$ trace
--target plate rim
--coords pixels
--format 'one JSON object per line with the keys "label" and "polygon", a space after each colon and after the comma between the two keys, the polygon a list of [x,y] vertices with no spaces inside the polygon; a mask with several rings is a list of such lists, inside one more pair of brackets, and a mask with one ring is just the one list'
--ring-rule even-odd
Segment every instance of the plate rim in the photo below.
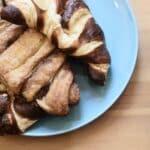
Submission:
{"label": "plate rim", "polygon": [[120,97],[123,93],[127,87],[132,77],[136,67],[137,61],[139,50],[139,38],[138,25],[132,8],[131,5],[128,0],[123,0],[126,2],[124,2],[126,6],[125,6],[129,12],[130,14],[131,19],[132,17],[132,22],[134,29],[133,34],[134,32],[134,43],[133,43],[134,45],[135,53],[132,67],[131,67],[129,75],[126,81],[122,87],[118,93],[114,99],[110,104],[109,107],[108,107],[101,112],[96,115],[91,119],[85,123],[78,125],[80,126],[73,127],[73,128],[68,130],[68,129],[62,131],[56,132],[52,134],[48,133],[40,134],[26,134],[26,132],[22,134],[21,135],[25,137],[36,137],[34,138],[43,137],[48,137],[60,135],[69,133],[82,128],[90,124],[94,121],[98,119],[99,117],[103,116],[105,112],[106,112],[118,101]]}

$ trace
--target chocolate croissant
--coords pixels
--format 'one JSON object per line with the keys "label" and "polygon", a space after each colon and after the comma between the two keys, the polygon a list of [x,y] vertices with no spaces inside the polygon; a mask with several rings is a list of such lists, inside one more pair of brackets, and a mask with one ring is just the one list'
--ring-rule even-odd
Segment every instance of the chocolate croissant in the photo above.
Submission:
{"label": "chocolate croissant", "polygon": [[[66,59],[66,57],[60,50],[55,48],[52,44],[49,43],[46,37],[34,30],[29,29],[25,30],[25,27],[13,25],[17,28],[12,27],[12,24],[2,20],[0,22],[0,29],[5,28],[5,30],[1,30],[0,39],[4,36],[4,42],[0,44],[0,48],[3,49],[0,55],[0,62],[1,60],[0,69],[0,130],[0,134],[14,134],[23,132],[40,119],[44,117],[46,113],[53,115],[57,115],[62,116],[68,114],[70,105],[73,105],[78,103],[80,99],[80,91],[78,86],[75,82],[73,73],[71,68]],[[7,44],[6,45],[7,41],[11,41],[11,44]],[[5,38],[9,36],[11,38]]]}
{"label": "chocolate croissant", "polygon": [[[67,79],[70,82],[71,86],[74,80],[74,76],[72,71],[68,64],[64,66],[69,66],[64,69],[63,68],[64,64],[66,64],[66,57],[60,50],[56,49],[53,45],[49,43],[47,38],[40,33],[34,30],[30,29],[29,29],[25,31],[24,31],[21,36],[18,37],[17,40],[7,47],[0,56],[0,75],[1,87],[5,86],[5,87],[4,91],[8,91],[10,95],[17,95],[21,92],[24,97],[29,102],[33,101],[33,100],[42,88],[54,82],[57,77],[56,75],[63,69],[65,73],[66,73],[66,76],[64,76],[62,82],[62,86],[68,85],[65,83],[65,79],[67,76],[67,74],[70,74],[71,78]],[[3,33],[0,37],[3,36]],[[12,38],[13,40],[13,35]]]}
{"label": "chocolate croissant", "polygon": [[[52,115],[52,114],[56,115],[60,115],[60,116],[68,114],[69,110],[69,105],[72,105],[78,103],[79,99],[79,89],[77,85],[78,84],[73,83],[70,88],[70,84],[66,86],[67,85],[64,85],[65,89],[64,90],[62,86],[56,84],[56,82],[59,82],[58,77],[55,79],[55,83],[52,84],[52,90],[49,90],[47,94],[46,98],[45,100],[42,91],[43,93],[43,89],[40,94],[41,94],[39,98],[38,103],[36,101],[28,102],[26,100],[23,96],[16,96],[12,98],[11,99],[7,93],[1,93],[0,96],[0,135],[7,134],[19,134],[24,132],[35,123],[40,119],[41,119],[45,116],[47,112]],[[54,88],[59,88],[59,92]],[[57,75],[60,77],[62,75]],[[69,90],[66,89],[69,88]],[[69,102],[68,99],[68,97],[69,98]],[[62,88],[63,90],[60,89]],[[46,99],[49,98],[51,99]],[[69,93],[69,97],[68,96]]]}
{"label": "chocolate croissant", "polygon": [[[9,134],[19,134],[24,132],[30,127],[38,121],[38,120],[43,118],[46,114],[40,107],[36,102],[37,101],[29,102],[31,103],[28,102],[24,99],[18,96],[15,97],[15,99],[10,99],[7,93],[1,93],[0,96],[0,135]],[[75,91],[75,89],[79,90],[76,87],[76,84],[73,84],[71,90],[72,94],[71,92],[70,97],[72,97],[72,99],[70,99],[69,104],[75,104],[78,102],[79,98],[79,97],[74,95],[78,94]],[[60,102],[56,106],[57,109],[59,109]],[[64,110],[66,114],[65,106],[64,109]],[[65,102],[64,104],[66,105]],[[68,105],[67,108],[68,110]]]}
{"label": "chocolate croissant", "polygon": [[67,54],[77,58],[83,62],[88,66],[89,73],[92,79],[99,83],[103,85],[105,83],[107,74],[111,63],[110,56],[105,43],[105,38],[102,30],[96,23],[88,7],[83,0],[35,0],[4,0],[6,7],[3,8],[1,12],[1,17],[6,20],[19,25],[25,25],[32,28],[36,29],[44,34],[48,37],[50,43],[57,45],[57,47]]}
{"label": "chocolate croissant", "polygon": [[16,97],[14,100],[14,98],[10,98],[7,93],[2,93],[4,94],[0,94],[0,135],[9,134],[18,134],[23,132],[36,122],[41,118],[43,117],[45,113],[44,112],[36,103],[37,102],[28,103]]}

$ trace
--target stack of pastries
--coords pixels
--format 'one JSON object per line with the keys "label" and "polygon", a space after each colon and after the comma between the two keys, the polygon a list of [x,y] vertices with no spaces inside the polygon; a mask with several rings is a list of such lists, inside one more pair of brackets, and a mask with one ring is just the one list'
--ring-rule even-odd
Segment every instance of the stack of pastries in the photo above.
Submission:
{"label": "stack of pastries", "polygon": [[109,53],[106,47],[104,35],[102,30],[96,23],[89,9],[83,0],[7,0],[3,0],[4,7],[1,10],[1,18],[4,19],[0,21],[0,134],[17,134],[23,132],[47,114],[52,115],[63,116],[69,113],[70,106],[78,103],[80,99],[80,91],[78,85],[75,81],[74,73],[68,61],[68,57],[73,57],[84,64],[83,67],[87,68],[89,76],[92,80],[101,85],[105,84],[111,61]]}

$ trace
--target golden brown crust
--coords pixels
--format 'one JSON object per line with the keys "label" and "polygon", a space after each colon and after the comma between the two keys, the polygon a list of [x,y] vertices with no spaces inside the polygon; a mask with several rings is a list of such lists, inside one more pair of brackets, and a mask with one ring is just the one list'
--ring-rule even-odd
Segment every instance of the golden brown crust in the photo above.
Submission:
{"label": "golden brown crust", "polygon": [[21,35],[17,41],[16,41],[9,47],[0,55],[0,74],[3,75],[13,70],[21,65],[30,57],[36,53],[43,42],[44,38],[44,36],[37,32],[33,30],[28,30],[22,36]]}
{"label": "golden brown crust", "polygon": [[1,34],[4,30],[5,32],[5,28],[6,30],[11,24],[11,23],[4,20],[1,20],[0,23],[0,32]]}
{"label": "golden brown crust", "polygon": [[13,43],[18,39],[21,34],[23,34],[23,32],[24,32],[26,28],[23,26],[19,26],[12,24],[11,23],[4,20],[0,20],[0,53],[1,53],[5,50]]}
{"label": "golden brown crust", "polygon": [[[2,29],[3,31],[0,36],[0,53],[1,53],[5,50],[6,50],[8,46],[10,46],[13,42],[17,40],[22,33],[24,32],[25,28],[23,26],[11,25],[9,26],[4,29]],[[7,23],[6,24],[7,26]]]}
{"label": "golden brown crust", "polygon": [[55,115],[65,115],[69,113],[69,91],[72,84],[74,78],[73,73],[69,65],[67,64],[65,64],[60,70],[54,79],[52,84],[50,85],[48,93],[42,99],[38,99],[37,102],[41,108],[47,112],[47,113]]}
{"label": "golden brown crust", "polygon": [[36,53],[32,56],[28,58],[24,64],[22,64],[17,68],[9,72],[4,75],[4,78],[7,83],[7,86],[8,84],[10,90],[17,94],[20,90],[22,86],[22,85],[32,74],[34,69],[39,63],[40,62],[52,52],[54,47],[52,46],[54,45],[49,44],[49,43],[46,39],[44,42]]}
{"label": "golden brown crust", "polygon": [[22,92],[24,97],[28,100],[26,101],[33,101],[37,93],[44,87],[48,84],[50,84],[53,80],[60,67],[62,66],[65,60],[65,55],[62,53],[55,50],[54,53],[47,58],[42,61],[36,69],[35,71],[32,75],[27,81],[24,85]]}

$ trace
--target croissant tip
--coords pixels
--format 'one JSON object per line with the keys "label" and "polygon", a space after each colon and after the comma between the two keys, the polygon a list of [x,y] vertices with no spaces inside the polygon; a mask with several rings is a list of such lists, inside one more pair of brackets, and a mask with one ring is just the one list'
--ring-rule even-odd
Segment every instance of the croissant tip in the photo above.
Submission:
{"label": "croissant tip", "polygon": [[99,85],[104,86],[106,82],[107,75],[109,70],[109,64],[105,64],[106,66],[105,65],[106,68],[99,67],[101,68],[97,69],[99,68],[95,68],[95,65],[94,67],[90,65],[89,66],[88,71],[89,69],[89,75],[92,80],[96,82],[94,83],[97,83]]}

